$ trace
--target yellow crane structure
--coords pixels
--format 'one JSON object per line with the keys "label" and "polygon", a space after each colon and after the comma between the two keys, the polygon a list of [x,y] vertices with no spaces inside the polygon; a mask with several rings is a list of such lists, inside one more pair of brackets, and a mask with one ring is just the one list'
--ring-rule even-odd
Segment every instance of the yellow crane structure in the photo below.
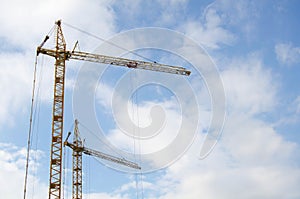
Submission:
{"label": "yellow crane structure", "polygon": [[81,140],[78,125],[79,124],[78,120],[75,120],[74,132],[73,139],[73,143],[68,142],[68,139],[71,134],[71,132],[69,132],[66,139],[64,143],[64,146],[66,146],[70,147],[73,151],[72,155],[73,159],[72,178],[72,199],[81,199],[82,197],[82,155],[84,152],[84,154],[96,157],[122,165],[131,168],[140,170],[141,168],[139,165],[133,162],[127,160],[123,158],[115,157],[109,154],[108,154],[88,148],[83,145],[83,141]]}
{"label": "yellow crane structure", "polygon": [[[56,31],[55,32],[55,49],[47,49],[42,47],[49,38],[48,34],[45,39],[37,49],[37,55],[44,54],[55,58],[54,87],[52,118],[52,129],[50,157],[49,195],[49,199],[61,199],[62,190],[62,161],[63,133],[64,111],[64,98],[65,76],[66,61],[71,59],[75,60],[79,60],[126,67],[131,68],[148,70],[168,73],[189,76],[191,72],[182,67],[166,65],[153,62],[148,62],[109,56],[101,55],[78,51],[75,51],[75,47],[72,51],[66,49],[66,44],[61,25],[61,21],[59,20],[55,22]],[[75,151],[82,146],[72,144],[67,145],[74,149],[73,157],[81,156],[83,152],[87,154],[97,154],[89,150]],[[79,164],[77,168],[82,167]]]}

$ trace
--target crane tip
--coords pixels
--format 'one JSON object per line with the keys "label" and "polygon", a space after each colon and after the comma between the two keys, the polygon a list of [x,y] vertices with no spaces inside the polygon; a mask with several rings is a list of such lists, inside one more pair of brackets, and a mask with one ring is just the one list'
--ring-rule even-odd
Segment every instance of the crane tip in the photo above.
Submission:
{"label": "crane tip", "polygon": [[55,24],[59,26],[61,25],[61,19],[60,19],[56,21]]}

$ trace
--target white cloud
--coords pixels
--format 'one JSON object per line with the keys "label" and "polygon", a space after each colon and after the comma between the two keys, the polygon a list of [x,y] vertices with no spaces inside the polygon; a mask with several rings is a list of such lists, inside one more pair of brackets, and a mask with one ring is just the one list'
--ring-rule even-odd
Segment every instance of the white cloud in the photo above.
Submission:
{"label": "white cloud", "polygon": [[[151,125],[152,118],[158,119],[159,115],[155,116],[151,114],[151,118],[150,115],[151,109],[155,106],[159,106],[163,107],[166,115],[165,122],[161,128],[162,129],[150,138],[140,140],[136,140],[136,144],[135,149],[137,153],[146,154],[155,152],[161,150],[173,141],[178,133],[178,129],[180,129],[181,120],[181,116],[174,108],[176,103],[169,101],[155,103],[147,102],[142,105],[138,106],[134,105],[133,111],[128,110],[128,113],[134,123],[141,128]],[[113,143],[117,145],[120,149],[128,151],[133,153],[133,138],[125,135],[119,128],[112,130],[108,136],[108,139]],[[132,126],[133,131],[137,131],[134,134],[139,137],[139,131]],[[121,114],[127,115],[127,113],[118,113]],[[121,117],[126,117],[125,115]]]}
{"label": "white cloud", "polygon": [[275,51],[277,59],[280,62],[287,65],[291,65],[296,64],[300,62],[300,47],[295,47],[290,43],[281,43],[275,45]]}
{"label": "white cloud", "polygon": [[[18,46],[24,50],[31,49],[29,50],[34,50],[48,32],[53,25],[55,21],[59,19],[77,26],[86,31],[94,33],[100,36],[110,36],[114,28],[114,24],[113,22],[114,16],[109,7],[110,3],[109,1],[92,1],[88,4],[77,0],[75,1],[66,0],[62,1],[54,0],[56,1],[45,1],[37,2],[32,0],[26,2],[19,0],[14,0],[2,3],[0,10],[2,14],[0,20],[1,37],[6,38],[8,42]],[[69,41],[73,43],[79,38],[74,38],[70,35],[64,35],[68,39],[73,38],[74,40]],[[78,36],[76,32],[74,35]]]}
{"label": "white cloud", "polygon": [[[0,87],[3,93],[0,102],[2,107],[0,110],[0,125],[13,125],[15,113],[27,113],[29,109],[30,104],[29,100],[31,95],[33,75],[33,69],[35,50],[44,38],[57,19],[61,19],[86,31],[91,32],[100,37],[105,38],[114,33],[114,14],[110,8],[110,1],[90,1],[88,4],[80,1],[71,1],[67,0],[61,1],[26,1],[15,0],[11,1],[2,2],[0,9],[1,14],[0,19],[0,42],[5,44],[0,49],[0,62],[1,66],[0,79]],[[50,102],[52,98],[53,80],[53,66],[54,60],[50,59],[45,59],[44,67],[41,76],[37,78],[40,79],[40,98],[42,102]],[[82,50],[92,51],[102,41],[96,40],[68,27],[63,24],[64,35],[69,45],[68,48],[72,47],[76,40],[79,40],[81,49]],[[47,42],[47,46],[53,47],[54,37]],[[67,63],[68,67],[72,69],[72,64]],[[72,87],[68,83],[67,88]],[[73,79],[69,76],[68,79]]]}
{"label": "white cloud", "polygon": [[300,192],[297,187],[300,181],[300,170],[296,163],[299,157],[294,155],[299,153],[299,146],[295,143],[287,141],[273,128],[273,125],[260,119],[256,118],[256,114],[270,111],[276,103],[276,91],[277,87],[273,86],[272,73],[266,70],[258,57],[254,56],[250,56],[246,58],[235,60],[222,72],[222,76],[230,109],[229,109],[223,134],[213,152],[204,161],[197,158],[199,154],[201,140],[205,138],[200,133],[196,142],[192,147],[181,159],[166,170],[166,174],[161,179],[156,181],[155,184],[161,184],[161,188],[164,192],[159,199],[178,198],[194,199],[203,196],[209,199],[221,198],[225,199],[230,198],[279,198],[299,198]]}
{"label": "white cloud", "polygon": [[226,93],[227,103],[229,112],[233,106],[235,111],[242,112],[249,114],[253,114],[271,111],[276,104],[276,95],[277,85],[273,78],[271,71],[265,69],[263,63],[257,55],[253,54],[243,59],[238,59],[234,60],[229,63],[228,68],[222,72],[222,77]]}
{"label": "white cloud", "polygon": [[[26,148],[20,148],[12,144],[0,143],[0,189],[1,195],[8,199],[21,198],[23,197],[23,193],[24,179],[25,170]],[[31,158],[29,166],[30,168],[30,172],[28,178],[27,192],[27,196],[30,196],[35,199],[42,198],[46,198],[48,190],[46,184],[42,183],[34,174],[40,166],[38,162],[43,155],[42,151],[31,151]]]}
{"label": "white cloud", "polygon": [[191,20],[187,21],[181,28],[184,33],[188,36],[189,36],[205,46],[210,48],[215,49],[219,48],[220,44],[225,44],[230,45],[234,41],[235,37],[231,32],[223,27],[222,28],[223,24],[221,16],[219,15],[215,9],[209,8],[205,14],[205,18],[203,23],[201,23],[200,19],[199,21]]}
{"label": "white cloud", "polygon": [[[134,28],[144,26],[150,26],[169,27],[173,26],[186,17],[185,11],[188,1],[186,0],[169,0],[161,1],[157,0],[149,2],[140,0],[129,0],[123,1],[119,0],[114,2],[112,6],[117,8],[119,17],[121,18],[116,19],[122,22],[121,27],[124,28],[123,26]],[[139,16],[142,16],[143,20],[139,20],[142,18]]]}
{"label": "white cloud", "polygon": [[223,141],[227,148],[230,153],[233,160],[236,160],[238,165],[244,165],[248,167],[253,167],[260,166],[265,167],[272,166],[285,165],[288,161],[293,159],[293,155],[294,151],[298,150],[296,143],[289,142],[285,140],[282,136],[275,131],[271,124],[266,123],[260,120],[254,118],[246,114],[231,114],[229,117],[225,127]]}
{"label": "white cloud", "polygon": [[266,123],[256,120],[251,117],[243,117],[240,115],[231,115],[227,120],[223,135],[215,149],[206,159],[202,160],[196,159],[199,152],[199,147],[195,144],[184,157],[167,169],[167,174],[155,183],[165,185],[162,189],[167,189],[166,193],[161,196],[160,199],[175,198],[181,198],[194,199],[203,196],[209,199],[221,198],[225,199],[230,198],[279,198],[296,198],[300,196],[300,192],[297,187],[300,180],[300,169],[294,166],[297,160],[292,159],[294,155],[300,149],[293,143],[287,142]]}
{"label": "white cloud", "polygon": [[104,109],[108,109],[112,106],[111,105],[113,94],[113,88],[104,83],[100,83],[99,85],[98,83],[97,89],[95,93],[95,97],[97,101],[97,103],[103,107]]}
{"label": "white cloud", "polygon": [[160,6],[163,11],[161,12],[160,13],[159,20],[156,22],[158,26],[169,26],[175,24],[179,24],[177,23],[181,20],[179,19],[184,19],[185,15],[184,12],[187,5],[188,0],[168,0],[162,1],[158,0],[157,2]]}
{"label": "white cloud", "polygon": [[[282,198],[286,198],[290,199],[299,197],[299,193],[295,185],[299,182],[299,171],[292,169],[288,176],[287,173],[275,168],[251,168],[247,169],[233,168],[227,168],[227,170],[205,169],[198,167],[198,173],[194,171],[193,175],[188,174],[181,178],[175,189],[169,189],[167,194],[166,194],[158,198],[163,199],[173,198],[177,199],[181,198],[194,199],[204,196],[208,199],[213,199],[220,198],[224,199],[235,198],[243,198],[248,199],[255,198],[259,199],[270,198],[278,199]],[[183,172],[187,169],[191,169],[187,167],[186,169],[179,172]],[[174,172],[169,174],[175,176]],[[202,169],[205,171],[200,171]]]}
{"label": "white cloud", "polygon": [[159,1],[160,0],[156,1],[165,7],[171,6],[172,7],[177,7],[178,5],[182,5],[187,3],[189,1],[187,0],[173,0]]}
{"label": "white cloud", "polygon": [[295,99],[294,103],[296,106],[296,113],[299,114],[300,114],[300,96],[299,96]]}
{"label": "white cloud", "polygon": [[94,199],[130,199],[130,197],[129,196],[125,194],[125,195],[118,194],[102,193],[91,193],[93,194],[88,194],[84,195],[85,198]]}
{"label": "white cloud", "polygon": [[295,124],[299,123],[300,119],[300,96],[297,96],[289,105],[285,106],[285,109],[281,112],[280,116],[281,116],[279,120],[277,121],[275,125],[276,127],[281,126],[295,125]]}
{"label": "white cloud", "polygon": [[[195,106],[190,105],[193,103],[192,97],[187,90],[186,85],[176,85],[175,81],[169,80],[172,84],[172,88],[167,88],[174,92],[174,97],[162,99],[158,98],[154,101],[145,101],[143,96],[139,95],[139,103],[133,102],[125,97],[127,95],[122,92],[130,92],[131,90],[125,87],[122,91],[103,83],[99,84],[96,95],[98,104],[111,115],[111,119],[118,123],[108,133],[107,138],[113,145],[120,149],[131,153],[135,150],[136,153],[147,154],[158,152],[174,142],[180,132],[186,132],[185,135],[187,136],[195,133],[197,124],[191,124],[199,110],[200,112],[198,116],[202,122],[198,125],[198,130],[200,133],[203,129],[207,129],[210,122],[210,103],[206,101],[209,97],[205,88],[199,81],[189,82],[194,85],[190,87],[196,86],[199,92],[193,93],[193,95],[201,96],[201,102]],[[155,156],[152,160],[148,159],[151,163],[159,165],[163,160],[167,160],[172,154],[164,154],[169,157],[159,157]],[[135,139],[135,144],[129,133],[133,134],[137,137],[145,135],[144,133],[150,130],[152,134],[150,137],[140,139]],[[180,96],[179,92],[185,96],[179,101],[176,100],[176,93]],[[114,104],[118,107],[114,107],[115,112],[111,113],[112,109],[111,104],[112,100],[116,100]],[[146,78],[141,73],[135,78]],[[157,110],[156,107],[162,107],[163,111]],[[86,137],[87,142],[89,142],[90,138]],[[134,124],[142,129],[132,126]],[[177,150],[170,152],[176,154]],[[184,108],[186,116],[182,112]],[[171,89],[176,86],[176,90]],[[149,92],[147,95],[153,96]],[[145,163],[147,168],[150,166]]]}
{"label": "white cloud", "polygon": [[8,53],[0,53],[0,63],[1,67],[0,74],[0,88],[2,93],[3,93],[0,99],[1,106],[0,113],[0,127],[4,124],[13,125],[14,123],[14,117],[13,117],[16,113],[21,114],[25,114],[28,109],[23,106],[28,100],[28,99],[31,94],[31,85],[33,74],[32,69],[23,63],[30,63],[30,57],[34,57],[29,54],[16,53],[12,54]]}
{"label": "white cloud", "polygon": [[215,1],[208,7],[211,9],[215,9],[219,12],[222,17],[224,23],[229,27],[234,29],[235,33],[239,37],[238,40],[244,40],[250,42],[257,40],[258,33],[257,28],[259,27],[258,20],[263,17],[262,15],[264,6],[264,2],[257,2],[238,0],[225,0],[221,1]]}

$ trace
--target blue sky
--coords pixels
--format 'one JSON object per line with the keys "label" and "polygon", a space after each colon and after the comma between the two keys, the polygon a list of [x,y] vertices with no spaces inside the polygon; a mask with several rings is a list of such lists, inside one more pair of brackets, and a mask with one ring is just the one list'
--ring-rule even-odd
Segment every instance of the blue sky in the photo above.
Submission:
{"label": "blue sky", "polygon": [[[176,80],[176,77],[145,71],[132,71],[116,67],[109,67],[101,78],[94,93],[95,100],[93,104],[97,119],[101,124],[105,139],[121,151],[148,154],[164,148],[173,141],[182,119],[188,118],[180,108],[185,107],[189,111],[198,110],[197,114],[199,121],[193,142],[185,152],[167,167],[140,175],[117,171],[103,165],[101,161],[94,158],[84,156],[83,161],[84,182],[83,189],[85,198],[121,199],[134,198],[160,199],[177,198],[195,199],[203,197],[208,199],[251,198],[284,198],[291,199],[300,198],[299,184],[300,180],[300,140],[299,136],[300,106],[299,72],[300,56],[299,1],[289,0],[244,1],[240,0],[208,1],[169,0],[163,1],[142,1],[138,0],[120,1],[107,0],[101,1],[72,1],[68,0],[56,1],[22,1],[14,0],[1,3],[0,32],[0,86],[2,94],[0,101],[0,193],[5,198],[22,198],[25,169],[26,149],[35,54],[36,47],[40,44],[57,19],[62,19],[64,32],[69,50],[78,39],[81,51],[114,54],[109,48],[101,49],[102,41],[71,28],[67,24],[75,26],[101,38],[113,41],[118,35],[136,28],[156,27],[163,28],[178,32],[196,43],[205,50],[217,67],[222,80],[226,97],[226,118],[223,131],[213,151],[205,159],[199,159],[199,154],[211,121],[212,113],[210,93],[201,76],[185,57],[158,49],[136,49],[136,53],[152,60],[174,65],[183,65],[193,72],[188,80],[198,105],[194,106],[187,100],[181,101],[180,94],[173,91],[188,92],[177,82],[170,88],[154,84],[142,87],[135,92],[132,98],[124,99],[124,90],[132,92],[139,82],[146,78]],[[53,79],[53,59],[45,56],[39,56],[34,126],[28,192],[28,198],[44,198],[48,196],[48,181]],[[148,126],[152,120],[162,117],[159,113],[151,118],[150,109],[158,105],[163,108],[165,119],[162,132],[151,139],[139,141],[126,136],[117,124],[118,119],[124,119],[127,107],[130,118],[143,127]],[[72,131],[76,105],[74,97],[74,89],[81,66],[86,66],[82,62],[70,61],[67,65],[64,132]],[[98,139],[93,140],[85,126],[89,129],[94,128],[83,122],[84,126],[80,126],[82,136],[87,140],[85,144],[118,156],[116,151],[105,148]],[[66,150],[65,167],[65,198],[71,198],[71,151]],[[127,75],[127,79],[121,90],[116,89],[120,80]],[[138,59],[138,56],[125,52],[119,56]],[[115,113],[111,104],[114,99],[120,105]],[[116,44],[122,47],[132,45],[129,40]],[[153,165],[166,157],[162,156],[152,161]],[[47,47],[53,47],[53,38],[47,42]],[[138,41],[134,41],[132,46],[138,48]],[[158,38],[165,42],[174,42],[164,38]],[[192,129],[189,125],[185,129],[187,133]],[[100,132],[94,132],[99,138]],[[128,158],[134,160],[129,154]]]}

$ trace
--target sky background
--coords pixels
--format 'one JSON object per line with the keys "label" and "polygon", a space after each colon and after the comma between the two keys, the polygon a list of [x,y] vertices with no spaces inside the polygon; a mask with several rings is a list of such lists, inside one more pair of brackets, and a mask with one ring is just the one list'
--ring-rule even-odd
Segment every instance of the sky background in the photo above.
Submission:
{"label": "sky background", "polygon": [[[139,198],[155,199],[183,198],[192,199],[201,198],[214,199],[249,198],[296,199],[300,198],[300,147],[299,123],[300,119],[300,91],[299,86],[300,43],[299,12],[300,2],[296,0],[235,1],[231,0],[213,1],[206,0],[200,1],[176,0],[156,1],[124,0],[116,1],[108,0],[74,1],[68,0],[22,1],[13,0],[1,2],[0,13],[0,87],[2,94],[0,98],[0,191],[2,198],[22,198],[23,192],[27,141],[34,65],[36,48],[42,41],[58,18],[67,23],[62,25],[68,48],[71,49],[78,39],[81,51],[94,52],[103,41],[71,28],[67,24],[70,24],[104,39],[111,39],[115,34],[136,28],[153,27],[167,28],[182,33],[202,46],[217,66],[224,85],[226,97],[226,119],[221,137],[213,151],[205,159],[199,160],[199,154],[211,116],[211,109],[209,93],[199,74],[192,73],[190,81],[198,100],[199,124],[195,140],[181,158],[166,168],[142,175],[130,174],[117,171],[103,165],[100,161],[90,157],[83,156],[83,189],[85,198],[116,199]],[[140,89],[130,102],[131,117],[142,126],[147,126],[151,120],[149,112],[154,105],[160,105],[164,109],[166,116],[165,128],[162,135],[148,142],[134,141],[123,135],[114,121],[114,116],[109,107],[113,94],[114,84],[129,70],[112,67],[106,71],[107,75],[102,78],[95,92],[95,105],[97,117],[102,124],[107,139],[121,150],[149,153],[168,145],[181,120],[180,109],[175,94],[165,88],[154,85]],[[48,198],[49,164],[54,59],[44,56],[38,56],[37,83],[28,192],[28,198]],[[74,87],[81,62],[67,61],[64,132],[72,131],[74,119],[72,105]],[[167,64],[182,64],[194,72],[192,66],[170,53],[147,49],[135,51],[140,55]],[[65,198],[71,198],[71,150],[65,150],[64,166]],[[144,72],[135,71],[130,73],[129,91],[136,84],[135,79],[143,78]],[[82,137],[88,137],[88,127],[81,126]],[[46,44],[51,47],[54,41],[53,36]],[[129,53],[125,57],[138,58]],[[121,105],[128,102],[120,100]],[[113,151],[106,151],[115,155]],[[150,77],[157,75],[151,73]]]}

